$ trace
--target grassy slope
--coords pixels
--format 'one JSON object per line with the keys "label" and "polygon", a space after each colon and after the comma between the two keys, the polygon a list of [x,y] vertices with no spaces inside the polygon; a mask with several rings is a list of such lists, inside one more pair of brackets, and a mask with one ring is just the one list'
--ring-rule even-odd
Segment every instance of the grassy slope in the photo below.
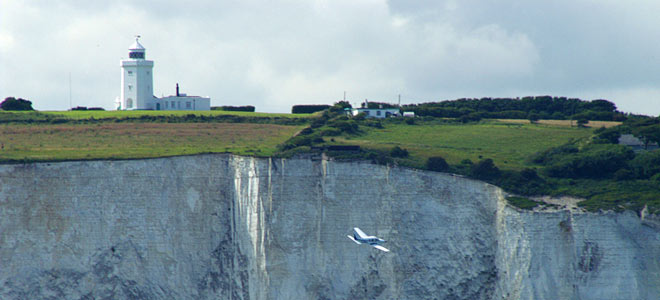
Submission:
{"label": "grassy slope", "polygon": [[[512,124],[507,120],[491,120],[477,123],[465,124],[429,122],[410,125],[400,122],[382,122],[383,128],[361,126],[363,135],[333,138],[337,144],[356,144],[368,149],[387,151],[396,146],[409,150],[410,156],[404,159],[397,159],[398,163],[423,169],[428,156],[442,156],[450,165],[459,165],[462,160],[469,159],[474,162],[490,157],[500,170],[519,171],[525,168],[538,168],[527,159],[534,153],[564,144],[572,140],[584,145],[593,134],[594,128],[584,128],[570,127],[566,124],[547,122],[539,124]],[[646,205],[652,213],[660,213],[660,183],[652,180],[631,180],[619,181],[612,179],[567,179],[544,177],[549,187],[553,188],[548,192],[554,196],[569,195],[587,199],[579,205],[591,211],[612,209],[616,210],[629,209],[639,211]],[[537,204],[527,201],[512,201],[512,204],[529,209]],[[595,126],[612,126],[608,123]]]}
{"label": "grassy slope", "polygon": [[336,138],[336,142],[355,144],[370,148],[388,150],[395,146],[407,149],[410,153],[413,166],[422,167],[429,156],[440,156],[446,159],[449,164],[457,164],[466,158],[474,162],[490,157],[500,169],[519,170],[528,166],[526,159],[531,155],[539,151],[565,143],[572,139],[583,139],[589,137],[592,133],[592,129],[561,126],[530,124],[507,124],[496,121],[489,121],[476,124],[436,123],[419,123],[415,125],[408,125],[404,123],[393,123],[383,122],[383,129],[366,127],[360,127],[367,132],[359,137],[350,137],[346,139]]}

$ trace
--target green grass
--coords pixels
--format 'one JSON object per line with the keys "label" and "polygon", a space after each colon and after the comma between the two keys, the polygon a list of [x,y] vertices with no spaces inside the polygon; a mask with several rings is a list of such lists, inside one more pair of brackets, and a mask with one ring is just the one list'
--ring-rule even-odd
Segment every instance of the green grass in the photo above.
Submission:
{"label": "green grass", "polygon": [[37,125],[13,124],[0,125],[0,162],[45,161],[103,159],[124,159],[147,158],[208,153],[232,152],[231,153],[264,157],[274,155],[277,145],[285,141],[302,129],[304,125],[293,126],[269,124],[231,123],[119,123],[107,122],[96,124],[41,124]]}
{"label": "green grass", "polygon": [[93,118],[97,119],[110,118],[120,118],[127,117],[136,118],[142,116],[184,116],[192,114],[198,116],[214,116],[227,115],[251,117],[269,117],[292,118],[308,118],[313,116],[313,114],[297,114],[275,113],[244,112],[238,111],[221,111],[217,110],[209,111],[146,111],[142,110],[128,111],[101,111],[88,110],[84,111],[41,111],[39,112],[48,115],[59,116],[72,119],[86,119]]}
{"label": "green grass", "polygon": [[584,139],[592,135],[592,129],[560,126],[532,124],[520,124],[514,125],[491,121],[472,124],[448,123],[431,122],[408,125],[404,123],[383,122],[383,128],[361,127],[365,133],[361,135],[335,139],[338,143],[356,144],[366,148],[388,150],[396,146],[407,149],[411,155],[409,163],[416,167],[422,167],[429,156],[442,156],[449,164],[456,165],[466,158],[474,162],[488,158],[492,158],[497,167],[503,170],[519,170],[529,166],[527,160],[529,156],[535,153],[567,142],[574,139]]}
{"label": "green grass", "polygon": [[87,111],[0,111],[0,123],[21,123],[25,124],[34,123],[52,123],[59,124],[64,123],[81,122],[116,121],[164,122],[231,122],[254,123],[277,123],[287,125],[300,124],[309,122],[316,114],[285,114],[224,111],[92,111]]}
{"label": "green grass", "polygon": [[532,209],[538,206],[540,204],[539,203],[530,199],[523,197],[514,196],[510,196],[505,199],[512,205],[522,209]]}

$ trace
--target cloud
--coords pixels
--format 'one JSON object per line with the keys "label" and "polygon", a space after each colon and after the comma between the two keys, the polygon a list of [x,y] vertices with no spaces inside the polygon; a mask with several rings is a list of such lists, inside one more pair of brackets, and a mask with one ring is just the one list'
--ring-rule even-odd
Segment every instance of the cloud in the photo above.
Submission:
{"label": "cloud", "polygon": [[177,82],[185,93],[211,96],[213,105],[255,105],[258,111],[288,112],[293,104],[331,103],[341,99],[345,90],[350,101],[355,103],[364,99],[395,102],[400,93],[404,103],[481,96],[520,96],[546,94],[571,97],[583,95],[614,100],[623,109],[626,101],[640,103],[630,107],[655,107],[652,101],[660,76],[660,44],[648,42],[660,32],[660,3],[641,1],[635,4],[592,0],[537,2],[519,0],[491,1],[316,0],[312,1],[196,1],[188,4],[180,1],[60,1],[54,2],[9,0],[4,2],[0,15],[0,97],[14,96],[32,99],[37,109],[69,109],[68,77],[71,73],[73,105],[100,106],[110,109],[119,93],[120,77],[119,60],[126,55],[134,34],[141,34],[148,58],[154,60],[154,91],[157,96],[172,94]]}

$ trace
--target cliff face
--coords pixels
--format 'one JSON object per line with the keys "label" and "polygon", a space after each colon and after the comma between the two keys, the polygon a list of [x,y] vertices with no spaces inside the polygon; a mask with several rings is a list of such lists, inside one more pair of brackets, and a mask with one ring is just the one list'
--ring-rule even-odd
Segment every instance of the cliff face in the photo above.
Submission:
{"label": "cliff face", "polygon": [[[0,299],[169,299],[597,299],[656,299],[660,297],[660,236],[659,228],[631,213],[590,214],[565,211],[550,213],[521,212],[506,205],[501,190],[488,184],[446,174],[357,163],[343,163],[311,159],[261,159],[224,155],[206,155],[147,160],[74,162],[0,166]],[[364,245],[357,245],[346,237],[356,225],[368,233],[387,239],[388,254]]]}

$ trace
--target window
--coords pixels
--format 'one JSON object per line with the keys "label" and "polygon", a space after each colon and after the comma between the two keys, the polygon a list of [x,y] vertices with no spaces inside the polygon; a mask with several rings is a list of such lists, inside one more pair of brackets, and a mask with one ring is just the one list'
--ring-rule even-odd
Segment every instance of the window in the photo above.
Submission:
{"label": "window", "polygon": [[130,52],[129,55],[130,58],[135,58],[133,59],[140,58],[144,58],[144,52]]}
{"label": "window", "polygon": [[129,91],[132,90],[132,86],[133,87],[130,83],[128,86]]}
{"label": "window", "polygon": [[127,71],[127,74],[130,76],[134,75],[133,74],[133,72],[131,71]]}
{"label": "window", "polygon": [[381,115],[381,111],[376,111],[376,115],[379,116]]}
{"label": "window", "polygon": [[129,97],[126,101],[126,108],[132,108],[133,106],[133,100],[130,98]]}
{"label": "window", "polygon": [[169,108],[168,107],[169,102],[165,101],[164,103],[165,105],[165,109]]}
{"label": "window", "polygon": [[171,101],[171,108],[174,109],[175,107],[175,102],[173,101]]}
{"label": "window", "polygon": [[187,101],[189,102],[186,102],[186,109],[190,109],[191,107],[191,102]]}

